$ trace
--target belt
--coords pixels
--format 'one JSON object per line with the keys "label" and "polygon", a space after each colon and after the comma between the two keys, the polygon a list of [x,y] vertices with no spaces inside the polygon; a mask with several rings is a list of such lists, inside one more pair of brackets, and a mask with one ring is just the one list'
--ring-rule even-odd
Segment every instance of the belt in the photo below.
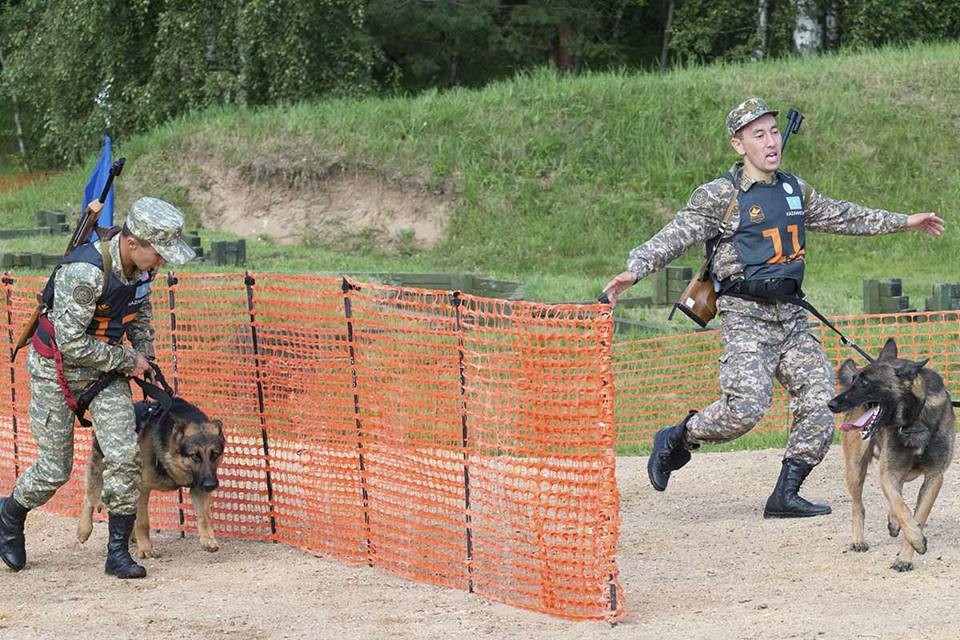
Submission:
{"label": "belt", "polygon": [[753,280],[735,279],[729,282],[722,283],[722,293],[759,298],[765,298],[771,296],[781,296],[802,295],[799,282],[791,278],[769,278],[771,279]]}

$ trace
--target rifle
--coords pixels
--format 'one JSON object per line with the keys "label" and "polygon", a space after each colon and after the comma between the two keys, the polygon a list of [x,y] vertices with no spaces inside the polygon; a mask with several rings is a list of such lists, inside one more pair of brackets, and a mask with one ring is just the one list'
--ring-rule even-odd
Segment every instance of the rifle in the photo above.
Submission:
{"label": "rifle", "polygon": [[[97,228],[98,220],[113,183],[114,178],[120,175],[125,162],[125,158],[120,158],[111,165],[106,182],[99,198],[87,204],[75,229],[65,251],[64,256],[69,254],[78,247],[90,241],[92,234]],[[11,354],[11,362],[15,361],[17,352],[29,342],[37,327],[43,309],[42,294],[37,294],[38,303],[31,316],[20,335]]]}
{"label": "rifle", "polygon": [[791,133],[798,133],[804,118],[804,116],[794,109],[789,109],[787,113],[787,126],[782,133],[781,151],[784,149],[788,138]]}

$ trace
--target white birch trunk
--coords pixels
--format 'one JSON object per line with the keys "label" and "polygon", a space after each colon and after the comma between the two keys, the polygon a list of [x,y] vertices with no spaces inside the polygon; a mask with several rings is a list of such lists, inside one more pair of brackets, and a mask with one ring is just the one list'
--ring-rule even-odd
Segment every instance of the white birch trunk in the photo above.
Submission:
{"label": "white birch trunk", "polygon": [[[29,167],[27,161],[23,136],[18,104],[16,97],[11,94],[11,103],[13,110],[16,134],[19,150],[25,170],[29,171]],[[0,70],[5,69],[5,62],[1,52],[0,55]]]}
{"label": "white birch trunk", "polygon": [[822,47],[822,34],[820,26],[815,17],[813,4],[811,0],[791,0],[796,10],[796,17],[793,37],[796,50],[800,55],[805,56],[819,52]]}
{"label": "white birch trunk", "polygon": [[753,58],[759,60],[764,58],[766,54],[767,44],[768,1],[769,0],[758,0],[757,15],[757,22],[758,44],[754,49],[752,55]]}

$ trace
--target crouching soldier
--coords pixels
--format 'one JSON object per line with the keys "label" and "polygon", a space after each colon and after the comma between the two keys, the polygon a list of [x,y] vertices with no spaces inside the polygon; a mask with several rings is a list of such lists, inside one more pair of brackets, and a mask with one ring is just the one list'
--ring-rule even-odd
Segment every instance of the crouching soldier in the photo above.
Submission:
{"label": "crouching soldier", "polygon": [[[76,399],[106,372],[122,372],[93,397],[89,405],[94,432],[104,455],[103,489],[101,498],[109,513],[106,573],[121,578],[144,578],[146,569],[134,561],[129,552],[129,539],[135,522],[140,482],[140,463],[129,377],[143,377],[152,372],[149,360],[154,357],[150,286],[156,270],[165,263],[183,265],[194,257],[194,251],[180,238],[184,221],[181,212],[169,203],[145,196],[134,203],[121,230],[110,239],[83,244],[63,258],[46,283],[43,293],[43,312],[32,338],[27,362],[31,396],[29,411],[31,430],[38,449],[37,461],[19,477],[10,496],[0,500],[0,557],[11,570],[20,571],[26,564],[24,525],[28,512],[46,503],[70,477],[73,460]],[[131,346],[120,344],[125,335]]]}

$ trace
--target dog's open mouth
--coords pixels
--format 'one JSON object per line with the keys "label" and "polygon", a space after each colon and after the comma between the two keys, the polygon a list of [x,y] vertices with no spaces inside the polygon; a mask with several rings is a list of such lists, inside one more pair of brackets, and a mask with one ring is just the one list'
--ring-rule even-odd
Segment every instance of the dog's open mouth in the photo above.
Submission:
{"label": "dog's open mouth", "polygon": [[839,428],[843,431],[849,431],[860,430],[862,439],[866,440],[872,436],[879,427],[879,418],[881,414],[881,410],[878,403],[868,403],[867,408],[857,419],[851,422],[843,422]]}

